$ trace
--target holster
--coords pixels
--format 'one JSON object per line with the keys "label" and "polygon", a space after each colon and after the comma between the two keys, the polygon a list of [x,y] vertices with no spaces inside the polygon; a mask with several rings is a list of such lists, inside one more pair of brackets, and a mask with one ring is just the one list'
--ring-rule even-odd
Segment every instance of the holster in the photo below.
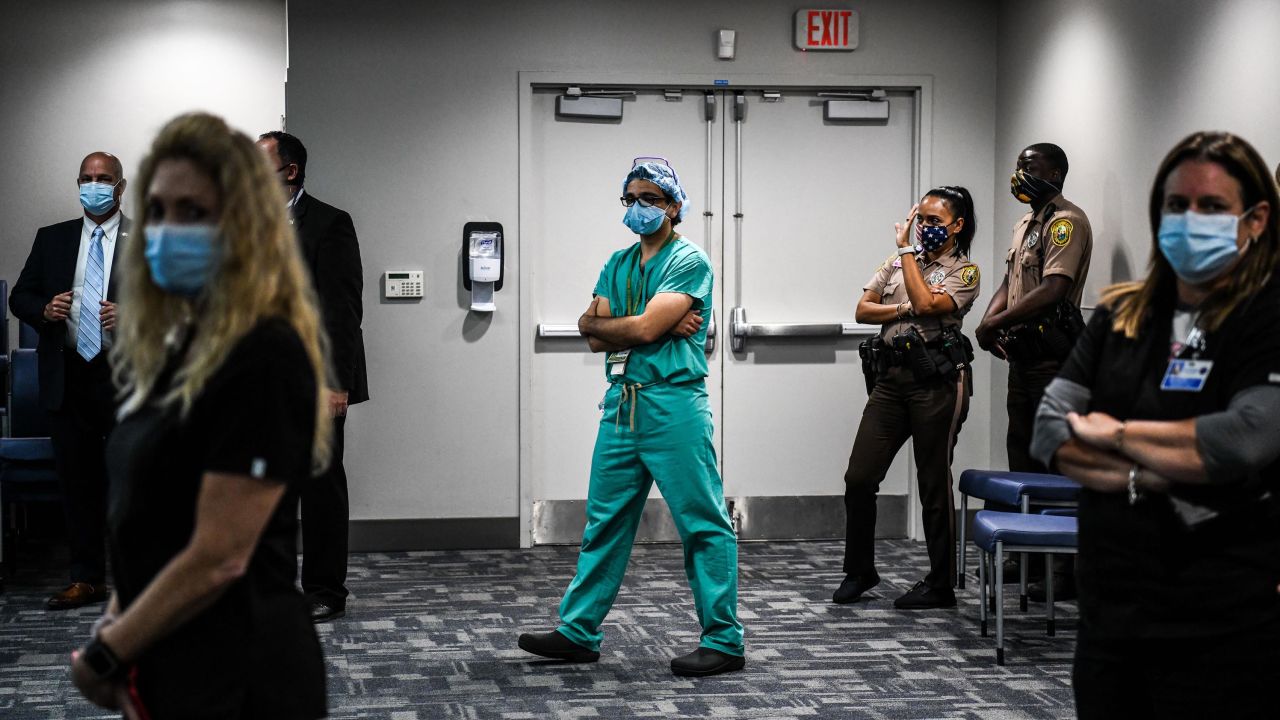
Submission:
{"label": "holster", "polygon": [[873,392],[880,372],[880,340],[878,336],[874,336],[863,341],[858,348],[868,396]]}
{"label": "holster", "polygon": [[1069,301],[1063,301],[1056,306],[1052,312],[1016,327],[1006,333],[1002,345],[1008,359],[1019,364],[1031,364],[1048,360],[1065,361],[1084,328],[1083,316],[1079,308]]}

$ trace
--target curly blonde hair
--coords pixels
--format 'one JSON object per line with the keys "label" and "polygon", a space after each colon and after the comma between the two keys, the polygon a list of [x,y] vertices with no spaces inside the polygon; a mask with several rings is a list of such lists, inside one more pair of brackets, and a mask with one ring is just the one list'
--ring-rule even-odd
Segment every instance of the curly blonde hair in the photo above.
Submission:
{"label": "curly blonde hair", "polygon": [[[159,132],[141,166],[136,186],[136,207],[148,208],[147,195],[158,165],[164,160],[185,159],[207,174],[217,188],[222,209],[218,224],[221,252],[219,265],[198,297],[190,299],[167,293],[154,282],[145,255],[144,231],[126,239],[120,255],[121,307],[111,358],[115,380],[123,399],[122,414],[134,411],[147,400],[168,360],[171,338],[196,316],[190,350],[174,377],[171,390],[158,401],[165,406],[177,404],[184,416],[238,341],[265,318],[281,318],[293,327],[303,344],[318,388],[329,387],[328,342],[321,325],[315,295],[287,215],[286,198],[263,155],[248,136],[233,130],[219,117],[200,112],[176,117]],[[328,464],[331,426],[323,391],[317,392],[312,465],[317,472]]]}

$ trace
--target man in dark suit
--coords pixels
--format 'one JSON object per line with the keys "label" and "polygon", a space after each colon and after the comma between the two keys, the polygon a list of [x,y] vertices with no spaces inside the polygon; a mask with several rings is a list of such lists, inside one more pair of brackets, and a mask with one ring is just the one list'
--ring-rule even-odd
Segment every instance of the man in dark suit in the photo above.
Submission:
{"label": "man in dark suit", "polygon": [[120,160],[106,152],[95,152],[83,159],[77,179],[84,216],[38,230],[30,255],[10,295],[10,308],[16,317],[39,331],[38,366],[41,405],[50,413],[52,439],[68,529],[70,550],[70,585],[47,600],[48,609],[69,609],[107,599],[104,531],[107,483],[104,456],[105,440],[114,423],[114,393],[107,358],[115,325],[117,281],[112,268],[130,228],[120,209],[126,185]]}
{"label": "man in dark suit", "polygon": [[297,137],[278,131],[263,134],[258,143],[284,185],[301,250],[312,277],[329,340],[334,375],[328,392],[334,424],[333,453],[328,471],[313,479],[301,495],[301,515],[303,546],[301,584],[311,603],[312,620],[319,623],[345,615],[349,508],[346,475],[343,465],[344,429],[348,406],[369,400],[362,330],[362,268],[357,238],[350,215],[309,195],[304,189],[308,153]]}

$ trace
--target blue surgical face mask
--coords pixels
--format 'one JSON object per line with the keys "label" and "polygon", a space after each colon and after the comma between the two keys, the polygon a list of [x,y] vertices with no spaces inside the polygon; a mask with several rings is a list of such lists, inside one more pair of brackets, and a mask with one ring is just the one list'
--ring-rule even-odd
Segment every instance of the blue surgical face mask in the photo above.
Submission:
{"label": "blue surgical face mask", "polygon": [[154,282],[167,292],[188,297],[197,296],[208,282],[217,266],[221,256],[217,225],[151,224],[145,227],[145,254]]}
{"label": "blue surgical face mask", "polygon": [[1179,278],[1194,285],[1204,284],[1218,278],[1241,255],[1237,244],[1239,219],[1252,212],[1251,208],[1239,216],[1228,214],[1204,214],[1191,211],[1177,214],[1167,213],[1163,215],[1158,233],[1159,248]]}
{"label": "blue surgical face mask", "polygon": [[627,209],[622,222],[635,233],[641,235],[650,235],[658,231],[667,215],[664,209],[656,206],[644,207],[638,202]]}
{"label": "blue surgical face mask", "polygon": [[115,205],[115,185],[98,182],[88,182],[79,185],[80,200],[85,210],[93,215],[101,216],[111,211]]}
{"label": "blue surgical face mask", "polygon": [[928,252],[933,252],[938,250],[945,245],[949,237],[946,226],[918,225],[916,234],[918,243]]}

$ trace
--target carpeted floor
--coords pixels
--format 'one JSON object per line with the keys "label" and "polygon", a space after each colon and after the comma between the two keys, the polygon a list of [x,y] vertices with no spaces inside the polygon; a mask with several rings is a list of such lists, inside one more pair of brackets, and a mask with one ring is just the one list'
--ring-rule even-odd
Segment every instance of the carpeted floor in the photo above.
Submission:
{"label": "carpeted floor", "polygon": [[[1058,637],[1046,638],[1039,604],[1026,615],[1018,613],[1016,595],[1007,604],[1008,665],[994,665],[994,638],[979,637],[975,580],[962,592],[957,609],[908,613],[893,610],[891,600],[921,578],[927,562],[922,543],[883,540],[877,547],[882,582],[866,601],[845,607],[830,603],[830,594],[839,580],[840,543],[746,543],[740,549],[740,613],[747,630],[747,667],[743,672],[703,680],[678,679],[669,673],[668,659],[695,648],[699,634],[677,545],[637,546],[626,582],[607,624],[601,662],[593,665],[563,665],[534,658],[515,648],[519,631],[552,629],[561,592],[571,578],[577,548],[543,547],[530,550],[426,552],[352,555],[350,586],[354,594],[346,618],[320,627],[329,667],[329,701],[332,717],[431,720],[442,718],[977,718],[984,719],[1073,717],[1069,664],[1075,640],[1075,603],[1058,604]],[[70,650],[82,643],[101,606],[62,613],[45,612],[42,602],[62,577],[57,569],[38,572],[29,568],[11,581],[0,599],[0,717],[10,720],[111,717],[77,697],[66,670]]]}

